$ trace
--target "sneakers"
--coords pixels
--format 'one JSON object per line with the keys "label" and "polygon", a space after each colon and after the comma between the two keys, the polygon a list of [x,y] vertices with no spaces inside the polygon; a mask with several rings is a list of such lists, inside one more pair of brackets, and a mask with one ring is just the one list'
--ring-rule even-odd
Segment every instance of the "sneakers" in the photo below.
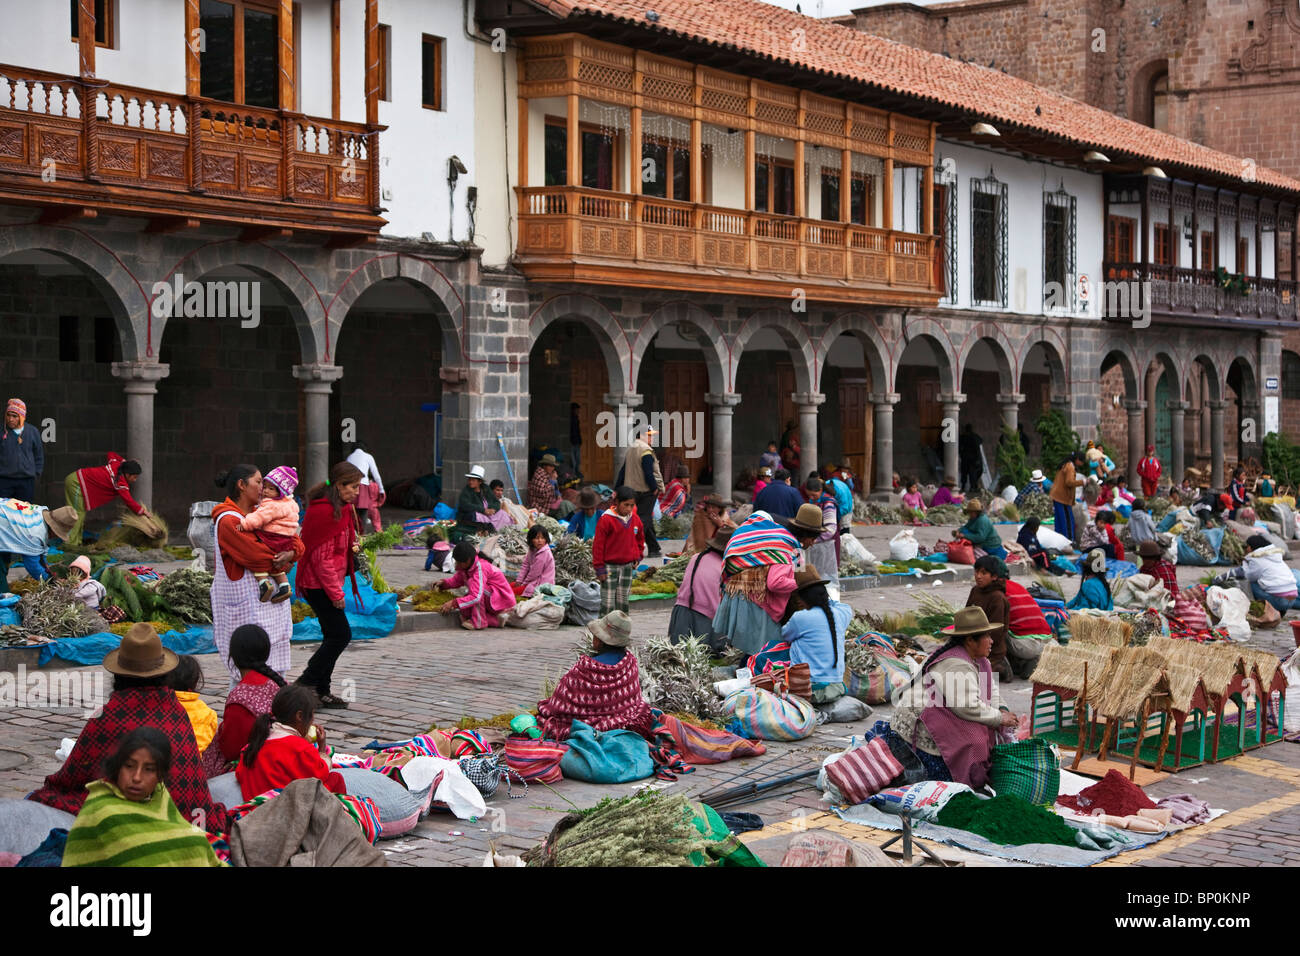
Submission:
{"label": "sneakers", "polygon": [[265,603],[269,601],[275,592],[275,582],[269,578],[265,578],[260,581],[258,585],[259,601]]}
{"label": "sneakers", "polygon": [[287,582],[279,585],[275,588],[274,593],[270,600],[271,603],[281,603],[289,599],[292,593]]}
{"label": "sneakers", "polygon": [[348,702],[332,694],[325,694],[319,696],[319,703],[322,708],[333,709],[347,709],[349,706]]}

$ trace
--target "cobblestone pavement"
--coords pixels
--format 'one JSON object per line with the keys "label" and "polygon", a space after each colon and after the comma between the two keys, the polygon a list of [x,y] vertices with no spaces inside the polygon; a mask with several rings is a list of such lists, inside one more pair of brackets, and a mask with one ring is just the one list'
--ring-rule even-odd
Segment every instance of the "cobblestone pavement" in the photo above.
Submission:
{"label": "cobblestone pavement", "polygon": [[[396,740],[470,716],[484,717],[535,706],[546,680],[558,678],[573,660],[578,628],[538,633],[511,629],[474,633],[446,626],[436,616],[405,613],[397,632],[383,639],[356,642],[340,657],[335,682],[356,698],[349,710],[321,712],[336,748],[354,753],[372,739]],[[1147,787],[1155,797],[1186,791],[1230,812],[1225,817],[1100,864],[1154,866],[1225,865],[1259,866],[1300,865],[1300,746],[1279,743],[1220,764],[1188,769]],[[596,786],[565,781],[552,788],[534,784],[522,798],[510,800],[503,789],[489,802],[489,819],[470,822],[434,813],[405,837],[381,843],[393,866],[480,865],[489,846],[513,854],[536,844],[564,812],[647,785]],[[54,754],[62,737],[75,737],[84,723],[79,712],[7,707],[0,716],[0,797],[23,796],[60,765]],[[700,768],[672,783],[652,781],[648,784],[691,795],[810,770],[890,710],[886,705],[862,723],[822,725],[811,737],[793,744],[769,743],[764,757]],[[828,828],[877,847],[891,835],[844,824],[826,810],[810,780],[798,790],[781,790],[738,809],[759,814],[769,826],[744,838],[768,863],[778,863],[792,833],[805,828]],[[913,607],[919,584],[846,592],[845,599],[860,611],[904,610]],[[423,552],[396,552],[383,557],[386,578],[396,586],[441,576],[423,572]],[[637,640],[665,631],[671,607],[668,600],[633,603],[632,617]],[[214,654],[199,657],[206,680],[205,699],[220,713],[227,681],[225,670]],[[1283,654],[1294,648],[1288,626],[1272,632],[1257,632],[1252,643]],[[858,528],[858,535],[875,554],[887,554],[887,541],[896,528]],[[1028,707],[1031,686],[1023,680],[1002,687],[1009,706],[1021,713]],[[935,589],[955,605],[964,603],[968,582],[948,582]],[[316,645],[293,645],[291,674],[300,673]],[[943,855],[970,865],[1006,865],[945,847]],[[1182,568],[1179,583],[1192,584],[1206,569]],[[944,528],[920,530],[921,541],[944,535]],[[413,625],[433,630],[399,630]]]}

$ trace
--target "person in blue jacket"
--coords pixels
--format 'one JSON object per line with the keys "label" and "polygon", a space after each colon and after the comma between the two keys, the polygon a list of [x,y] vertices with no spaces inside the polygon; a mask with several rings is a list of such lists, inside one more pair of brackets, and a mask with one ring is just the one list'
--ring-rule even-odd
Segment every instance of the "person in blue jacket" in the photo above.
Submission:
{"label": "person in blue jacket", "polygon": [[578,506],[570,517],[567,529],[568,533],[578,536],[583,540],[590,541],[594,539],[596,524],[599,518],[598,507],[601,501],[598,495],[592,488],[585,488],[579,493]]}
{"label": "person in blue jacket", "polygon": [[1092,549],[1083,560],[1082,577],[1079,591],[1073,599],[1065,605],[1067,609],[1094,609],[1111,612],[1114,608],[1111,592],[1106,577],[1107,564],[1104,552],[1099,549]]}
{"label": "person in blue jacket", "polygon": [[774,517],[794,518],[804,503],[803,495],[790,484],[791,474],[786,468],[777,471],[773,481],[762,490],[754,500],[754,511],[767,511]]}

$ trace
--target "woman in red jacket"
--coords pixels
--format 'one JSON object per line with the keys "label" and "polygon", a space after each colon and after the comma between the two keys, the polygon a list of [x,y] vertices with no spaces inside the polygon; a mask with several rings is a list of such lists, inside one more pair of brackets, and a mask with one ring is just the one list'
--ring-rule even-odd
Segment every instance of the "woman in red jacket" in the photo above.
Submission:
{"label": "woman in red jacket", "polygon": [[[337,794],[346,794],[346,784],[341,775],[332,769],[324,729],[313,724],[317,700],[310,688],[291,684],[277,692],[270,714],[260,715],[256,720],[235,772],[244,799],[249,800],[273,788],[283,788],[296,779],[320,779],[328,790]],[[315,740],[310,739],[314,730]]]}
{"label": "woman in red jacket", "polygon": [[296,582],[298,590],[315,612],[321,628],[323,641],[296,682],[315,690],[324,708],[347,708],[347,702],[329,692],[335,662],[351,640],[351,631],[344,609],[343,579],[351,575],[353,595],[357,595],[354,554],[359,550],[357,543],[357,519],[353,505],[359,496],[362,475],[358,468],[345,461],[334,465],[327,481],[310,489],[307,494],[307,506],[302,519],[301,535],[305,552],[299,564]]}

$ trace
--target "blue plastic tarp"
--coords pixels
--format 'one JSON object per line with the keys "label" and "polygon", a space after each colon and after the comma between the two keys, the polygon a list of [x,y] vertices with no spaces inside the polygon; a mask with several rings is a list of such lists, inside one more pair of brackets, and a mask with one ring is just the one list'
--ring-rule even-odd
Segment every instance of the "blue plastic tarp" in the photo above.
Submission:
{"label": "blue plastic tarp", "polygon": [[1189,546],[1185,544],[1180,534],[1177,539],[1177,556],[1179,565],[1202,566],[1230,563],[1223,560],[1220,553],[1225,529],[1219,528],[1205,528],[1200,531],[1210,544],[1216,557],[1214,561],[1206,561]]}
{"label": "blue plastic tarp", "polygon": [[[1106,576],[1109,581],[1118,578],[1124,578],[1135,575],[1138,571],[1138,567],[1135,563],[1111,558],[1107,558],[1107,565]],[[1082,574],[1083,557],[1081,557],[1074,562],[1074,569]]]}
{"label": "blue plastic tarp", "polygon": [[[357,581],[364,608],[357,605],[351,591],[349,582],[345,582],[345,611],[355,640],[367,640],[388,636],[395,626],[397,615],[397,594],[378,594],[364,578],[358,577]],[[38,663],[42,667],[55,657],[81,665],[100,664],[106,655],[119,646],[121,638],[107,631],[82,637],[63,639],[43,646]],[[211,625],[192,627],[184,632],[169,631],[161,637],[163,646],[179,654],[209,654],[217,651]],[[291,641],[296,642],[309,642],[322,640],[319,622],[314,618],[308,618],[294,625]]]}

